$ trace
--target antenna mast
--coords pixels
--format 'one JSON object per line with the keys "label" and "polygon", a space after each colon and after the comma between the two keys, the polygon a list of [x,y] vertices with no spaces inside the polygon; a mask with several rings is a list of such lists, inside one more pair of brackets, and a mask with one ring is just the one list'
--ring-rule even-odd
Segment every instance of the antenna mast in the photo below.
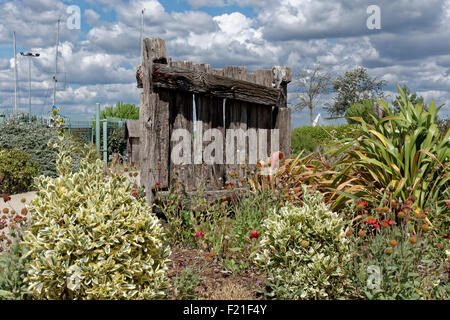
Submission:
{"label": "antenna mast", "polygon": [[15,30],[13,33],[14,51],[14,85],[15,89],[14,108],[14,115],[17,111],[17,66],[16,47],[16,41]]}
{"label": "antenna mast", "polygon": [[55,63],[55,72],[53,78],[54,82],[53,101],[53,105],[56,106],[56,95],[57,81],[56,76],[57,78],[57,69],[58,53],[59,37],[59,33],[60,21],[58,18],[57,25],[57,39],[56,44]]}
{"label": "antenna mast", "polygon": [[142,55],[143,49],[143,41],[144,25],[144,10],[146,9],[142,9],[141,14],[141,22],[140,39],[140,46],[141,50],[140,55]]}

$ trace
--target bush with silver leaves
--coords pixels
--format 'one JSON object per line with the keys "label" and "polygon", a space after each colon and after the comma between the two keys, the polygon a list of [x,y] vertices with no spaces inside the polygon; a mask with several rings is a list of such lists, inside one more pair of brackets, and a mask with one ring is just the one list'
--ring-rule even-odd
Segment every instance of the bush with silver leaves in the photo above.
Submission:
{"label": "bush with silver leaves", "polygon": [[59,150],[57,158],[58,178],[40,177],[37,182],[40,191],[29,207],[33,220],[29,230],[25,235],[25,241],[31,261],[26,281],[33,296],[40,299],[154,299],[166,297],[168,281],[166,274],[170,250],[164,241],[163,229],[157,217],[151,211],[145,200],[136,198],[131,194],[132,190],[126,179],[119,175],[105,176],[102,161],[98,160],[93,164],[83,159],[79,172],[73,173],[71,169],[71,158],[63,143],[63,136],[59,136],[57,146]]}
{"label": "bush with silver leaves", "polygon": [[274,209],[264,223],[264,231],[261,242],[262,252],[257,255],[256,259],[261,268],[265,269],[269,275],[269,286],[268,295],[277,299],[335,299],[341,297],[345,294],[346,277],[344,266],[349,262],[349,252],[348,241],[345,237],[344,227],[345,223],[336,213],[330,211],[328,207],[322,202],[322,197],[319,192],[310,194],[305,186],[303,186],[303,207],[296,207],[292,204],[288,204],[280,209]]}

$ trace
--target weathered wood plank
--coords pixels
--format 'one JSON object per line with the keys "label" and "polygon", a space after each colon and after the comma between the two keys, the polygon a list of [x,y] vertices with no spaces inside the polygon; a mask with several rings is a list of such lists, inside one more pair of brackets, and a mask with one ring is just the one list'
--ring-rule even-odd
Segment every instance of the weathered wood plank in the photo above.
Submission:
{"label": "weathered wood plank", "polygon": [[274,111],[275,125],[275,129],[279,129],[279,151],[283,154],[284,158],[289,158],[291,155],[291,110],[288,108],[275,108]]}
{"label": "weathered wood plank", "polygon": [[[193,153],[193,98],[192,93],[180,92],[173,92],[172,94],[173,98],[170,104],[170,113],[171,117],[170,122],[170,130],[171,134],[170,149],[171,154],[170,161],[170,178],[175,177],[176,176],[180,184],[193,188],[194,180]],[[177,162],[172,161],[178,158]],[[175,132],[179,133],[174,136]],[[176,152],[178,154],[171,155]]]}
{"label": "weathered wood plank", "polygon": [[[196,72],[192,70],[179,67],[172,62],[172,66],[161,64],[153,64],[153,86],[170,89],[174,89],[196,93],[207,94],[211,94],[217,97],[233,99],[248,102],[271,106],[278,104],[281,91],[270,86],[261,85],[241,80],[231,79],[229,77],[216,75],[203,72]],[[271,70],[267,70],[271,74]]]}

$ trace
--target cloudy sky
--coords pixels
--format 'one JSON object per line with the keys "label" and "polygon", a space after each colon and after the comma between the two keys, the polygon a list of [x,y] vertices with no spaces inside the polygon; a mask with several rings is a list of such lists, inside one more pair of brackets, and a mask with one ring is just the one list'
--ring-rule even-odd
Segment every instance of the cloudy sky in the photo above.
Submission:
{"label": "cloudy sky", "polygon": [[[406,84],[413,92],[417,92],[429,101],[433,98],[440,104],[447,104],[441,112],[441,117],[450,117],[450,0],[387,0],[377,1],[355,0],[158,0],[64,0],[0,0],[0,113],[11,109],[14,104],[13,58],[12,31],[16,32],[18,52],[39,52],[41,57],[32,60],[32,113],[45,114],[52,104],[52,95],[57,18],[61,18],[61,23],[57,103],[65,114],[80,119],[93,116],[96,101],[106,106],[121,101],[138,104],[140,89],[136,89],[135,70],[140,61],[140,11],[145,8],[145,36],[165,38],[168,55],[175,59],[209,63],[216,69],[228,65],[245,65],[249,71],[261,68],[270,68],[275,65],[287,65],[298,71],[319,63],[336,75],[359,66],[367,68],[370,75],[388,82],[385,91],[389,101],[394,97],[397,83]],[[28,60],[18,54],[19,106],[28,109]],[[367,27],[369,5],[378,5],[381,11],[381,29],[371,29]],[[81,14],[80,29],[69,28],[67,21],[71,12],[69,6],[77,6]],[[306,112],[293,112],[293,127],[308,124],[309,117]],[[291,101],[295,101],[295,87],[289,89]],[[315,112],[327,116],[320,106]]]}

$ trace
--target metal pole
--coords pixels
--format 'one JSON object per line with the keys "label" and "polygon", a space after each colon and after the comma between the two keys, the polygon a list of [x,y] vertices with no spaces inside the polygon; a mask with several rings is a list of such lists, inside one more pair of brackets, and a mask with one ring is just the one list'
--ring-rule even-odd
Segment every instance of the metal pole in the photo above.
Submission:
{"label": "metal pole", "polygon": [[96,106],[96,125],[95,129],[96,143],[97,150],[100,154],[100,103],[97,103]]}
{"label": "metal pole", "polygon": [[144,25],[144,9],[142,9],[141,14],[141,22],[140,39],[140,50],[141,48],[140,56],[142,56],[143,52],[143,41]]}
{"label": "metal pole", "polygon": [[57,81],[56,76],[57,78],[57,64],[58,54],[59,36],[59,31],[60,21],[58,18],[57,25],[57,38],[56,45],[55,64],[55,71],[53,79],[54,79],[54,84],[53,101],[53,105],[57,106],[56,105],[56,95]]}
{"label": "metal pole", "polygon": [[105,119],[103,123],[103,159],[106,167],[107,163],[107,120]]}
{"label": "metal pole", "polygon": [[28,57],[29,73],[29,121],[31,124],[31,56]]}
{"label": "metal pole", "polygon": [[16,41],[15,30],[13,33],[14,51],[14,82],[15,90],[14,109],[14,115],[17,111],[17,67],[16,48]]}

